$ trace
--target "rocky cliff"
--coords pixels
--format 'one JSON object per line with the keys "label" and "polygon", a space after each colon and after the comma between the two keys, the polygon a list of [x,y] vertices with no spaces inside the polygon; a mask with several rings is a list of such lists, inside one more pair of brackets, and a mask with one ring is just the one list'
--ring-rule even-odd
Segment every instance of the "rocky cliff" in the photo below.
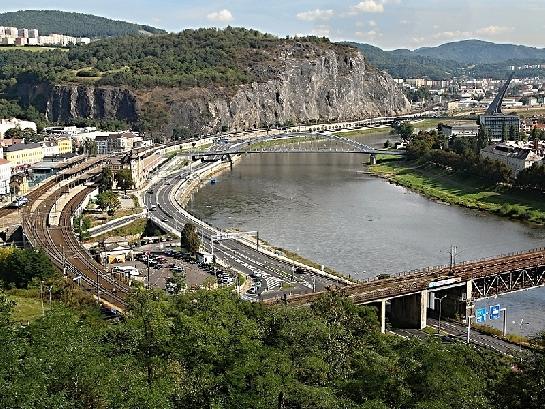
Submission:
{"label": "rocky cliff", "polygon": [[23,89],[19,96],[35,104],[54,122],[68,121],[73,118],[116,118],[134,123],[142,113],[151,110],[160,110],[167,114],[165,130],[168,135],[174,128],[186,128],[196,132],[213,132],[227,126],[230,130],[240,130],[269,125],[292,123],[307,123],[326,120],[339,121],[400,114],[408,111],[409,103],[390,76],[369,65],[361,54],[354,49],[343,46],[331,45],[325,48],[309,44],[286,43],[275,56],[273,64],[249,67],[249,70],[268,70],[267,75],[253,75],[257,78],[267,78],[260,82],[256,81],[235,88],[205,87],[185,89],[173,88],[156,88],[137,91],[125,88],[78,85],[34,86]]}

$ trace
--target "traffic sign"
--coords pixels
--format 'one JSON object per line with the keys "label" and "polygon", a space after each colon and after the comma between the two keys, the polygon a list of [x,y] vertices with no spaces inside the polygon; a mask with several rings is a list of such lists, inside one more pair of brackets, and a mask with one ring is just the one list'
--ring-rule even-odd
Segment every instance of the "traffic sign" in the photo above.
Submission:
{"label": "traffic sign", "polygon": [[482,323],[486,321],[486,317],[488,313],[486,308],[480,308],[476,310],[476,322],[478,323]]}
{"label": "traffic sign", "polygon": [[495,320],[500,318],[500,305],[498,304],[499,305],[494,305],[490,306],[490,312],[489,316],[491,320]]}

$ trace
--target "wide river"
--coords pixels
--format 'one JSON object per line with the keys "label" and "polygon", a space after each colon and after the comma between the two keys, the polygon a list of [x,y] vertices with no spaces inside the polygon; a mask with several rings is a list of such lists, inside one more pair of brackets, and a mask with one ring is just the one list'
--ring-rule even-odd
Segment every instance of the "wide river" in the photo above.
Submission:
{"label": "wide river", "polygon": [[[195,194],[188,207],[195,215],[220,228],[234,228],[245,231],[258,230],[261,237],[274,245],[295,251],[305,257],[360,279],[383,273],[395,273],[429,266],[449,263],[451,245],[458,246],[456,261],[471,260],[545,245],[545,229],[532,227],[475,211],[434,202],[408,190],[368,174],[365,164],[366,156],[354,154],[292,154],[257,154],[245,157],[231,172],[220,175],[216,184],[208,184]],[[500,297],[496,300],[483,301],[483,306],[499,303],[508,309],[508,331],[518,333],[521,319],[530,324],[522,326],[522,334],[531,334],[545,329],[545,288]],[[372,135],[360,140],[379,147],[385,139],[385,135]],[[502,326],[498,320],[493,325]]]}

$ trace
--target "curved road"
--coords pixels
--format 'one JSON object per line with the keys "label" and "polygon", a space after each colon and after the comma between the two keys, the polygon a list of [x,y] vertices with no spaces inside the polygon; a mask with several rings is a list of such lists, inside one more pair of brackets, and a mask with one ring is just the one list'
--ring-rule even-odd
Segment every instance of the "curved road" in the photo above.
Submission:
{"label": "curved road", "polygon": [[[338,282],[313,273],[297,274],[292,272],[292,265],[258,251],[254,248],[232,239],[214,243],[214,252],[216,257],[229,266],[248,275],[252,275],[254,279],[262,282],[259,296],[263,299],[276,298],[292,294],[303,294],[315,291],[322,291],[331,286],[339,286]],[[189,176],[189,170],[182,170],[165,177],[153,186],[158,190],[152,194],[146,193],[144,200],[148,210],[153,205],[157,205],[157,209],[152,214],[174,229],[181,230],[184,224],[189,222],[184,215],[179,212],[175,204],[171,202],[171,194],[180,180]],[[210,237],[217,233],[211,229],[207,228],[199,228],[199,234],[203,235],[205,248],[210,252]],[[201,168],[204,164],[199,164],[194,169]]]}

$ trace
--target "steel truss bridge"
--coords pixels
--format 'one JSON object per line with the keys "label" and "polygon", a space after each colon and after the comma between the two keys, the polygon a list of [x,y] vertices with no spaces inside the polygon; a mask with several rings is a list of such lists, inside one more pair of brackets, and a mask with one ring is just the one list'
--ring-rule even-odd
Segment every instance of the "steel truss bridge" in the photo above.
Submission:
{"label": "steel truss bridge", "polygon": [[[224,150],[219,149],[203,152],[187,152],[187,156],[191,156],[194,160],[198,159],[209,160],[219,160],[242,154],[259,153],[333,153],[356,154],[364,154],[374,156],[380,154],[384,154],[400,156],[405,155],[405,151],[374,148],[355,140],[326,133],[293,133],[272,137],[265,137],[253,139],[230,147]],[[270,143],[278,140],[278,144]],[[322,144],[319,142],[327,142]],[[260,146],[263,142],[264,146]]]}
{"label": "steel truss bridge", "polygon": [[[373,279],[363,283],[332,290],[346,296],[353,298],[355,302],[363,304],[372,303],[379,300],[414,294],[426,290],[438,290],[460,286],[470,283],[471,291],[466,297],[475,300],[491,297],[498,295],[545,286],[545,247],[533,250],[462,263],[452,266],[431,267],[418,271],[405,272],[386,279]],[[282,301],[290,304],[307,304],[319,297],[321,292],[307,295],[293,296]]]}

